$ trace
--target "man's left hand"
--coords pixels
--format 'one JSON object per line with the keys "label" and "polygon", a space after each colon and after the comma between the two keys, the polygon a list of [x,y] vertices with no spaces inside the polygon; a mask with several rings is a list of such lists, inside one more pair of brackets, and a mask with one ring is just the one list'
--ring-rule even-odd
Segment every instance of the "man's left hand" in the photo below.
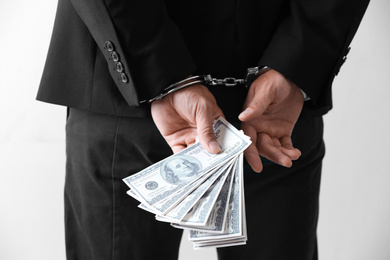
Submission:
{"label": "man's left hand", "polygon": [[300,157],[301,153],[298,149],[294,148],[291,139],[292,132],[295,124],[302,110],[304,100],[303,95],[298,87],[275,70],[270,70],[259,77],[253,82],[249,90],[244,106],[244,111],[238,116],[242,123],[242,130],[251,138],[252,144],[245,150],[245,157],[255,172],[262,172],[263,166],[259,155],[285,167],[292,167],[292,160],[296,160]]}

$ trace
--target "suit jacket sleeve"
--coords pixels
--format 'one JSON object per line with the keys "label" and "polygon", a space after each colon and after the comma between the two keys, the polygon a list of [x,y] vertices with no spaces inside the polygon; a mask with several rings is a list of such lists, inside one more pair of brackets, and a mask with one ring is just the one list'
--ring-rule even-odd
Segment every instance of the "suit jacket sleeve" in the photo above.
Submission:
{"label": "suit jacket sleeve", "polygon": [[[134,1],[114,0],[72,0],[74,7],[88,28],[107,60],[110,72],[119,89],[129,105],[138,106],[140,100],[149,99],[158,95],[169,85],[191,75],[195,69],[195,65],[178,29],[168,16],[164,2],[160,0],[138,0]],[[113,51],[118,55],[114,60],[112,55]]]}
{"label": "suit jacket sleeve", "polygon": [[260,60],[258,65],[267,65],[283,74],[297,85],[308,94],[311,99],[308,106],[322,114],[326,113],[332,106],[331,101],[331,85],[341,66],[344,62],[349,49],[349,45],[358,27],[369,2],[369,0],[291,0],[289,8],[289,13],[286,19],[281,22],[268,46]]}

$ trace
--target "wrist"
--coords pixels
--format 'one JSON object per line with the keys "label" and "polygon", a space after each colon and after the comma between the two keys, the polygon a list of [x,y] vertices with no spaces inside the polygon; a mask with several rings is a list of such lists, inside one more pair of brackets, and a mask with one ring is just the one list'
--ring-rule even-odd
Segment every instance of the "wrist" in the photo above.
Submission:
{"label": "wrist", "polygon": [[202,84],[204,81],[204,76],[190,76],[185,79],[178,82],[172,84],[166,88],[165,88],[163,92],[157,96],[151,99],[147,100],[140,101],[141,104],[146,103],[151,103],[154,101],[159,100],[168,95],[172,93],[188,87],[191,86],[198,84]]}
{"label": "wrist", "polygon": [[245,86],[249,88],[256,79],[263,74],[271,70],[271,68],[267,66],[260,66],[256,67],[252,67],[247,69],[247,74],[245,80]]}

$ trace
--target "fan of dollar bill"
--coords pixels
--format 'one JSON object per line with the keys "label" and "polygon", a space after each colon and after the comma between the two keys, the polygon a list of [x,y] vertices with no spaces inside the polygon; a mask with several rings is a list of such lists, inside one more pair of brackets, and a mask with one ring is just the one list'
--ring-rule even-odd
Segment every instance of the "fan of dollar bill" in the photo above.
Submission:
{"label": "fan of dollar bill", "polygon": [[156,215],[156,220],[170,223],[174,228],[189,229],[189,239],[193,244],[195,249],[210,247],[224,247],[245,244],[247,239],[243,182],[243,152],[251,143],[250,138],[221,117],[214,122],[214,132],[221,149],[220,154],[211,154],[204,149],[199,142],[163,160],[158,162],[139,172],[122,180],[130,187],[128,195],[140,201],[140,208]]}

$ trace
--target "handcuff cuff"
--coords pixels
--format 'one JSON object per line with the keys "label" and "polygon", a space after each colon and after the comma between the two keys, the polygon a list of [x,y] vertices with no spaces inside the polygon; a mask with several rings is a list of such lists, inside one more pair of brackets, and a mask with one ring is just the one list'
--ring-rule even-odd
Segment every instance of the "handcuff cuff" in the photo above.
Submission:
{"label": "handcuff cuff", "polygon": [[173,84],[164,89],[163,93],[160,94],[152,99],[140,101],[140,104],[148,103],[152,103],[153,101],[161,99],[166,96],[181,89],[197,84],[201,84],[211,86],[220,86],[233,87],[237,85],[243,85],[248,88],[250,87],[254,80],[263,74],[271,69],[267,66],[260,66],[256,67],[248,68],[246,76],[244,79],[237,79],[233,77],[228,77],[221,79],[213,78],[210,74],[204,75],[193,76],[180,81]]}

